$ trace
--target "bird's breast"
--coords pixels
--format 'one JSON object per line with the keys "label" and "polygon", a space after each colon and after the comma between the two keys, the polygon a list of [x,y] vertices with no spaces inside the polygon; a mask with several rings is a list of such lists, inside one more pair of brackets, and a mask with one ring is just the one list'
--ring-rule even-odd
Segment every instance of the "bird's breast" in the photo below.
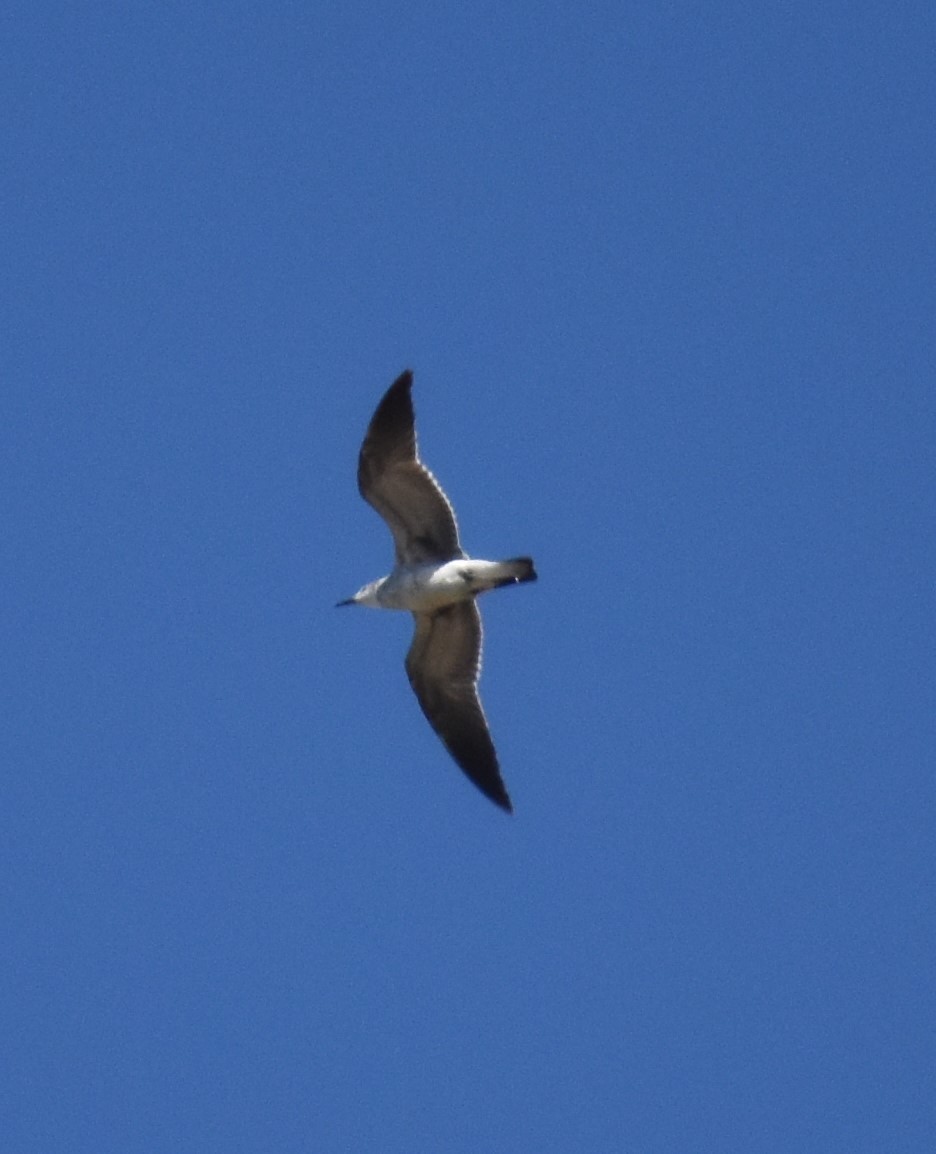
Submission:
{"label": "bird's breast", "polygon": [[457,560],[442,563],[397,568],[386,580],[380,590],[380,600],[383,607],[400,609],[418,613],[433,612],[452,604],[471,598],[477,591],[470,562]]}

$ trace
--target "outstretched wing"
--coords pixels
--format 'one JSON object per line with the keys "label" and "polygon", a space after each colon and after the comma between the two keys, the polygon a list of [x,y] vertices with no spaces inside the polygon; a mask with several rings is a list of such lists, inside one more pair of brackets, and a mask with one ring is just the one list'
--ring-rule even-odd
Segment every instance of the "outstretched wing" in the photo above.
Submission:
{"label": "outstretched wing", "polygon": [[464,556],[460,547],[454,511],[439,484],[418,458],[411,391],[413,374],[407,369],[391,386],[380,402],[372,418],[359,455],[358,484],[361,495],[388,524],[394,539],[397,563],[408,564],[450,560]]}
{"label": "outstretched wing", "polygon": [[501,777],[497,757],[477,690],[481,660],[482,630],[480,614],[474,601],[462,601],[431,614],[415,614],[416,630],[406,661],[406,672],[424,714],[458,765],[474,784],[493,801],[511,813],[511,802]]}

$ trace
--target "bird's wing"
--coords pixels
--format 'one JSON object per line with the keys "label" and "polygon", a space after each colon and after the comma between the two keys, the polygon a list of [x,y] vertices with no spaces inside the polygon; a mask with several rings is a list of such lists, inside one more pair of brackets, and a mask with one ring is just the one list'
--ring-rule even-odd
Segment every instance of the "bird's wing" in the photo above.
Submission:
{"label": "bird's wing", "polygon": [[416,625],[413,641],[406,659],[406,671],[424,714],[458,765],[476,786],[498,805],[512,813],[512,805],[501,777],[497,758],[477,690],[481,661],[482,631],[480,614],[473,600],[456,603],[432,614],[414,614]]}
{"label": "bird's wing", "polygon": [[409,564],[449,560],[462,557],[454,511],[439,484],[418,458],[411,391],[413,372],[405,371],[389,388],[373,415],[359,455],[358,484],[361,495],[387,523],[393,535],[398,563]]}

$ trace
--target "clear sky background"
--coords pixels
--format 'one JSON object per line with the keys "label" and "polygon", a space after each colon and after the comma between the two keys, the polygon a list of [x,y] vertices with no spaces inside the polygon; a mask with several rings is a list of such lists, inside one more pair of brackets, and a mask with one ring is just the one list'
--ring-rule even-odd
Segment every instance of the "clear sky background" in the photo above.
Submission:
{"label": "clear sky background", "polygon": [[[13,2],[0,13],[0,428],[2,533],[0,607],[0,1129],[4,1154],[316,1152],[929,1152],[936,1149],[936,692],[936,11],[931,3],[258,4]],[[517,814],[500,813],[462,777],[422,718],[402,671],[410,618],[333,606],[391,565],[390,534],[355,490],[356,452],[376,402],[402,368],[413,367],[421,450],[457,506],[464,545],[478,556],[534,555],[541,581],[487,597],[483,696]]]}

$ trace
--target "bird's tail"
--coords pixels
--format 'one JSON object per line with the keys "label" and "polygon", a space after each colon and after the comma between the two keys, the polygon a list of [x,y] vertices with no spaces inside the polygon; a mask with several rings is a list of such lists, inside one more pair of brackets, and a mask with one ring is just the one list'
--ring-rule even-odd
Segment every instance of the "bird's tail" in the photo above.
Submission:
{"label": "bird's tail", "polygon": [[523,583],[537,580],[537,575],[532,558],[528,557],[521,557],[505,561],[501,564],[508,572],[508,580],[512,580],[517,583]]}

